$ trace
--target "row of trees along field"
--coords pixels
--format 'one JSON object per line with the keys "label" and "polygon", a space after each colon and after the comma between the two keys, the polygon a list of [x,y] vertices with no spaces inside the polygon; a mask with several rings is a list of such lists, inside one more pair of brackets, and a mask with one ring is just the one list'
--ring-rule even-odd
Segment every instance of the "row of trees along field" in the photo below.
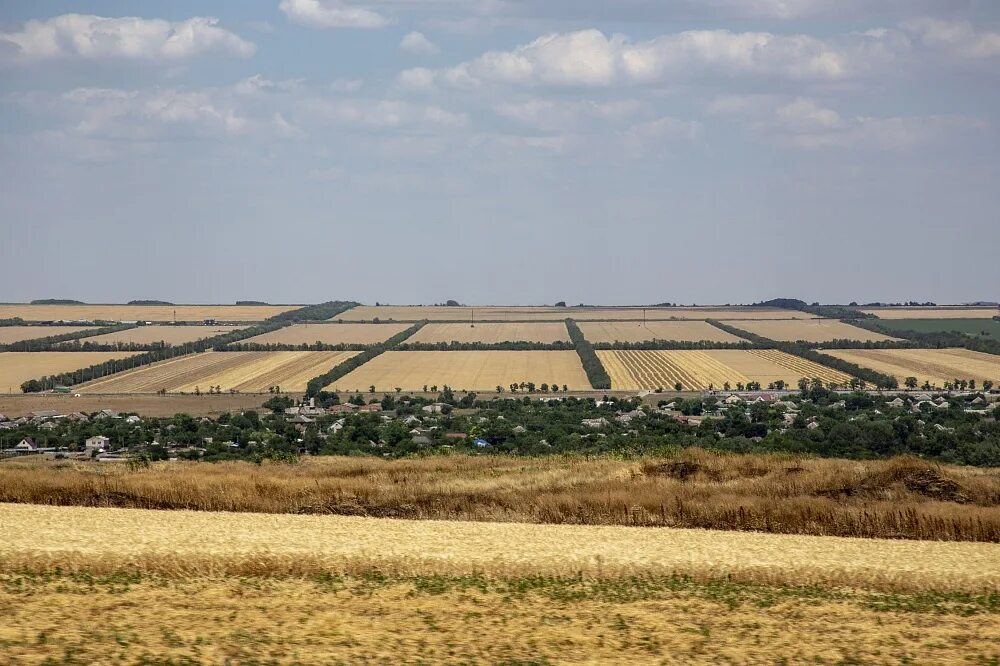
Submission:
{"label": "row of trees along field", "polygon": [[809,313],[823,318],[838,319],[878,319],[875,315],[865,313],[851,306],[829,305],[821,305],[817,302],[810,304],[798,299],[780,298],[753,304],[757,307],[768,307],[793,310]]}
{"label": "row of trees along field", "polygon": [[[118,324],[107,326],[97,326],[89,327],[85,330],[43,337],[4,344],[0,344],[0,352],[6,352],[68,351],[67,347],[59,344],[105,334],[114,333],[137,328],[138,324]],[[108,345],[92,345],[86,351],[101,351],[106,349],[98,349]],[[44,330],[45,326],[38,326],[40,333]],[[76,349],[74,346],[70,346],[70,350]]]}
{"label": "row of trees along field", "polygon": [[576,346],[571,342],[558,341],[551,343],[547,343],[523,341],[506,341],[494,343],[450,341],[452,342],[435,342],[403,343],[397,349],[401,351],[495,351],[499,350],[518,351],[536,351],[540,350],[559,351],[573,350]]}
{"label": "row of trees along field", "polygon": [[594,389],[607,390],[611,389],[611,379],[590,342],[588,342],[577,324],[573,319],[567,318],[565,321],[569,335],[579,356],[584,369],[590,383]]}

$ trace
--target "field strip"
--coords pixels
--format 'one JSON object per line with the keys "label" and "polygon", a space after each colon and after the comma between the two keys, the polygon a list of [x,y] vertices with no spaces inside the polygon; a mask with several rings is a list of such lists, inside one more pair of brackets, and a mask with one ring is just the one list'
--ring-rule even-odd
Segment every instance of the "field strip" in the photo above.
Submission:
{"label": "field strip", "polygon": [[794,585],[821,584],[883,589],[1000,590],[1000,544],[862,539],[680,529],[398,520],[373,518],[122,509],[0,504],[0,523],[5,527],[0,549],[0,566],[6,571],[35,570],[89,571],[95,574],[128,571],[181,575],[304,574],[322,572],[356,572],[375,568],[399,574],[482,574],[502,576],[581,576],[593,578],[675,574]]}

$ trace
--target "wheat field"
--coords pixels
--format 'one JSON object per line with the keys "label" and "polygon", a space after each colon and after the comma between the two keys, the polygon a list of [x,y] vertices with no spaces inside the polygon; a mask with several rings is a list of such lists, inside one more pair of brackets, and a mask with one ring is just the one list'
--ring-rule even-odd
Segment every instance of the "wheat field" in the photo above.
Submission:
{"label": "wheat field", "polygon": [[720,390],[727,381],[732,387],[757,380],[764,386],[780,380],[793,387],[801,378],[819,378],[828,383],[846,384],[851,379],[848,375],[786,353],[772,350],[709,350],[699,351],[599,350],[597,354],[611,377],[613,390],[669,389],[679,382],[684,390],[707,390],[711,387]]}
{"label": "wheat field", "polygon": [[222,321],[260,321],[302,306],[290,305],[244,306],[226,305],[61,305],[0,304],[0,319],[18,317],[26,321],[151,321],[156,322],[217,320]]}
{"label": "wheat field", "polygon": [[405,342],[412,343],[446,343],[454,341],[466,343],[482,343],[493,344],[514,341],[532,342],[547,344],[558,342],[570,342],[565,322],[540,322],[538,323],[480,323],[473,326],[468,323],[441,323],[427,324]]}
{"label": "wheat field", "polygon": [[1000,315],[1000,308],[994,307],[967,308],[961,307],[940,307],[918,308],[893,307],[891,308],[881,308],[861,309],[862,312],[875,315],[882,319],[978,319],[989,319]]}
{"label": "wheat field", "polygon": [[895,338],[830,319],[817,319],[796,321],[788,320],[752,321],[733,322],[736,327],[772,340],[793,342],[800,341],[820,343],[835,340],[877,341],[899,340]]}
{"label": "wheat field", "polygon": [[2,352],[0,356],[0,391],[11,393],[20,393],[20,385],[25,381],[77,370],[101,363],[109,360],[126,358],[135,354],[124,352]]}
{"label": "wheat field", "polygon": [[242,329],[237,326],[212,326],[194,325],[190,326],[180,325],[176,326],[168,325],[149,325],[118,332],[89,337],[80,340],[81,343],[108,344],[151,344],[163,342],[169,345],[175,345],[218,336]]}
{"label": "wheat field", "polygon": [[223,391],[264,392],[270,387],[278,386],[284,391],[303,391],[310,380],[357,354],[357,352],[215,352],[211,351],[172,359],[80,385],[77,389],[80,393],[107,393],[111,394],[152,393],[165,390],[169,393],[207,392],[210,386],[221,386]]}
{"label": "wheat field", "polygon": [[9,326],[7,327],[0,327],[0,344],[8,344],[23,341],[78,332],[86,330],[91,327],[71,326]]}
{"label": "wheat field", "polygon": [[888,349],[883,350],[823,350],[825,354],[896,377],[901,386],[907,377],[916,377],[920,386],[926,381],[937,388],[956,379],[973,379],[981,384],[985,379],[1000,384],[1000,356],[963,349]]}
{"label": "wheat field", "polygon": [[[561,321],[567,318],[583,321],[643,320],[644,309],[639,307],[592,307],[498,306],[467,307],[425,306],[358,306],[335,316],[334,320],[353,321],[389,320],[402,321],[481,321]],[[651,320],[689,319],[694,320],[717,319],[809,319],[815,316],[807,313],[773,308],[699,307],[695,308],[645,308],[645,318]]]}
{"label": "wheat field", "polygon": [[243,343],[272,344],[285,344],[298,345],[319,342],[327,344],[378,344],[407,329],[408,324],[374,324],[354,323],[332,324],[296,324],[244,340]]}
{"label": "wheat field", "polygon": [[380,355],[332,383],[327,389],[345,391],[367,391],[372,384],[380,392],[389,392],[399,388],[409,391],[422,391],[424,386],[450,387],[456,390],[494,391],[497,385],[506,387],[513,383],[532,382],[539,386],[543,383],[566,385],[569,390],[590,390],[590,384],[576,351],[389,351]]}
{"label": "wheat field", "polygon": [[680,341],[705,341],[727,343],[740,343],[742,339],[703,321],[648,321],[644,323],[636,322],[593,322],[583,321],[578,324],[585,338],[592,343],[612,343],[616,342],[633,343],[655,340]]}

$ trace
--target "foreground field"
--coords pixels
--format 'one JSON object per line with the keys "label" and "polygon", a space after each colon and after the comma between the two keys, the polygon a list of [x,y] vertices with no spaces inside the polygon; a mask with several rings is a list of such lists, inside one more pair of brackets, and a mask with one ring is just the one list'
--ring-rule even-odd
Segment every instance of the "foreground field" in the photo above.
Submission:
{"label": "foreground field", "polygon": [[482,663],[509,664],[820,663],[858,664],[893,663],[995,663],[1000,653],[994,640],[999,611],[987,595],[907,594],[797,587],[777,587],[669,578],[622,579],[611,581],[467,577],[322,576],[289,578],[241,577],[168,578],[127,574],[107,577],[0,575],[0,608],[6,609],[0,629],[0,660],[9,663],[103,663],[148,664],[241,663]]}
{"label": "foreground field", "polygon": [[0,304],[0,319],[20,318],[26,321],[150,321],[157,322],[217,320],[222,321],[260,321],[301,306],[294,305],[243,306],[229,305],[158,305],[154,306],[136,305],[60,305]]}
{"label": "foreground field", "polygon": [[376,391],[391,392],[397,387],[407,390],[419,391],[425,386],[449,386],[456,390],[493,391],[497,385],[506,387],[513,383],[529,382],[567,385],[570,390],[588,390],[590,385],[576,351],[412,351],[396,352],[390,351],[376,357],[333,383],[328,389],[345,391],[366,390],[373,385]]}
{"label": "foreground field", "polygon": [[745,384],[753,379],[764,386],[780,380],[793,387],[800,378],[820,378],[825,382],[845,385],[851,379],[848,375],[786,353],[772,350],[736,350],[676,351],[640,351],[606,350],[596,352],[611,377],[613,390],[653,390],[659,388],[671,388],[679,382],[684,390],[708,390],[710,386],[720,390],[728,382],[733,388],[739,383]]}
{"label": "foreground field", "polygon": [[357,354],[357,352],[206,352],[198,354],[180,357],[84,384],[76,388],[79,393],[155,393],[163,389],[169,393],[205,391],[212,386],[221,386],[223,391],[264,392],[270,387],[277,386],[284,391],[304,391],[309,380],[327,371],[338,364]]}
{"label": "foreground field", "polygon": [[150,325],[107,334],[89,337],[79,341],[82,342],[105,345],[112,344],[151,344],[163,342],[169,345],[175,345],[207,338],[214,337],[238,330],[242,327],[226,326],[193,326]]}
{"label": "foreground field", "polygon": [[385,341],[409,327],[405,324],[360,324],[347,323],[343,324],[296,324],[244,340],[245,343],[269,344],[273,343],[298,345],[319,342],[327,344],[377,344]]}
{"label": "foreground field", "polygon": [[862,312],[875,315],[881,319],[946,319],[955,318],[959,319],[968,318],[988,319],[1000,315],[1000,308],[992,307],[937,307],[919,308],[892,307],[888,308],[870,308],[862,309]]}
{"label": "foreground field", "polygon": [[628,461],[613,458],[453,456],[389,461],[372,458],[307,458],[297,465],[256,465],[240,462],[205,464],[178,461],[157,463],[147,470],[133,471],[124,465],[11,459],[0,465],[0,502],[243,512],[335,514],[384,517],[538,523],[660,526],[745,530],[821,535],[1000,542],[1000,470],[937,465],[914,459],[863,462],[770,455],[722,456],[689,449],[677,455]]}
{"label": "foreground field", "polygon": [[736,327],[775,341],[803,341],[820,343],[835,340],[873,341],[884,341],[898,339],[878,333],[873,332],[835,320],[826,319],[803,321],[784,320],[735,322]]}
{"label": "foreground field", "polygon": [[828,350],[823,352],[832,356],[891,375],[895,375],[901,386],[907,377],[916,377],[920,386],[926,381],[939,388],[956,379],[973,379],[981,384],[985,379],[1000,384],[1000,356],[961,349],[888,349],[884,350]]}
{"label": "foreground field", "polygon": [[410,306],[358,306],[336,316],[335,320],[352,321],[390,320],[403,321],[418,321],[426,319],[432,321],[500,321],[561,321],[569,317],[579,321],[652,320],[688,319],[693,320],[718,319],[808,319],[815,316],[807,313],[773,308],[706,307],[702,308],[576,307],[485,306],[481,307]]}
{"label": "foreground field", "polygon": [[682,341],[704,341],[734,343],[740,343],[742,339],[703,321],[648,321],[644,323],[638,322],[581,322],[579,326],[586,339],[593,343],[640,342],[655,340]]}
{"label": "foreground field", "polygon": [[126,358],[135,354],[123,352],[2,352],[0,356],[0,391],[8,393],[20,393],[20,385],[25,381],[77,370],[101,363],[113,359]]}
{"label": "foreground field", "polygon": [[77,326],[9,326],[7,327],[0,327],[0,344],[8,344],[22,341],[66,334],[85,330],[89,327]]}
{"label": "foreground field", "polygon": [[564,322],[544,322],[540,323],[480,323],[473,326],[467,323],[442,323],[426,325],[407,341],[414,343],[480,342],[490,344],[512,341],[534,342],[546,344],[569,341],[568,331]]}

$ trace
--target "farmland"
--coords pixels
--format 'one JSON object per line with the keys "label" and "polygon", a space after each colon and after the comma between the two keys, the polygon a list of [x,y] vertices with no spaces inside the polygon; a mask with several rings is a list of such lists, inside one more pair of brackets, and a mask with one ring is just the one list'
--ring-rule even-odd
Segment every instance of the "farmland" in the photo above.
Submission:
{"label": "farmland", "polygon": [[773,308],[704,307],[700,308],[579,307],[478,306],[474,307],[418,306],[359,306],[335,316],[336,320],[353,321],[389,320],[404,321],[471,321],[473,317],[477,321],[559,321],[570,318],[582,321],[648,320],[690,319],[694,320],[717,319],[807,319],[815,316],[802,312]]}
{"label": "farmland", "polygon": [[105,345],[122,344],[134,344],[145,345],[163,342],[169,345],[174,345],[217,336],[241,329],[233,326],[210,326],[196,325],[189,326],[152,325],[138,327],[118,332],[89,337],[79,342]]}
{"label": "farmland", "polygon": [[378,344],[407,329],[407,324],[360,324],[354,323],[332,324],[297,324],[247,339],[241,342],[253,344],[285,344],[294,345],[320,343],[333,345],[340,344]]}
{"label": "farmland", "polygon": [[266,392],[269,387],[278,386],[284,391],[303,391],[309,380],[353,356],[357,352],[205,352],[199,354],[179,357],[84,384],[76,389],[82,393],[154,393],[164,389],[167,393],[207,391],[210,386],[220,386],[223,391]]}
{"label": "farmland", "polygon": [[72,326],[10,326],[6,327],[0,327],[0,344],[8,344],[23,341],[84,331],[90,327]]}
{"label": "farmland", "polygon": [[76,370],[98,364],[109,360],[126,358],[133,355],[132,353],[117,352],[2,352],[0,356],[0,391],[10,393],[20,393],[20,384],[29,380]]}
{"label": "farmland", "polygon": [[794,320],[749,321],[735,322],[735,326],[751,333],[776,341],[802,341],[820,343],[836,340],[883,341],[896,339],[879,333],[873,332],[832,319]]}
{"label": "farmland", "polygon": [[0,319],[20,318],[26,321],[149,321],[157,322],[218,320],[223,321],[260,321],[298,307],[294,305],[239,306],[233,305],[42,305],[17,304],[0,304]]}
{"label": "farmland", "polygon": [[888,349],[884,350],[824,350],[828,355],[895,376],[901,385],[907,377],[916,377],[920,385],[928,382],[933,386],[941,387],[946,383],[958,379],[973,379],[980,383],[985,380],[1000,382],[1000,356],[962,349]]}
{"label": "farmland", "polygon": [[861,308],[862,312],[875,315],[881,319],[987,319],[1000,315],[1000,308],[994,307],[932,307],[922,308],[900,307],[889,307],[885,308]]}
{"label": "farmland", "polygon": [[426,325],[407,341],[411,343],[446,343],[454,341],[465,343],[482,343],[493,344],[511,341],[533,342],[547,344],[558,342],[568,342],[569,338],[565,323],[561,322],[542,322],[540,323],[480,323],[473,326],[467,323],[439,323]]}
{"label": "farmland", "polygon": [[899,320],[885,320],[879,323],[884,327],[902,332],[909,331],[916,331],[922,333],[957,332],[976,337],[987,337],[996,340],[1000,340],[1000,321],[992,319],[901,319]]}
{"label": "farmland", "polygon": [[449,386],[457,390],[494,390],[497,385],[505,387],[513,383],[532,382],[536,384],[551,383],[568,386],[569,390],[589,390],[590,385],[577,354],[572,351],[391,351],[380,355],[336,381],[330,388],[338,390],[366,390],[374,384],[377,391],[391,392],[397,387],[407,390],[420,391],[425,386]]}
{"label": "farmland", "polygon": [[786,353],[772,350],[638,351],[597,351],[598,355],[611,377],[613,390],[629,390],[670,388],[679,382],[685,390],[706,390],[711,386],[720,390],[726,382],[733,385],[755,381],[765,385],[781,380],[792,387],[800,379],[817,377],[828,383],[846,384],[850,379],[848,375]]}
{"label": "farmland", "polygon": [[703,321],[648,321],[644,323],[634,322],[589,322],[585,321],[578,324],[587,340],[593,343],[612,343],[616,342],[631,343],[655,340],[680,341],[706,341],[726,343],[740,343],[741,339]]}

